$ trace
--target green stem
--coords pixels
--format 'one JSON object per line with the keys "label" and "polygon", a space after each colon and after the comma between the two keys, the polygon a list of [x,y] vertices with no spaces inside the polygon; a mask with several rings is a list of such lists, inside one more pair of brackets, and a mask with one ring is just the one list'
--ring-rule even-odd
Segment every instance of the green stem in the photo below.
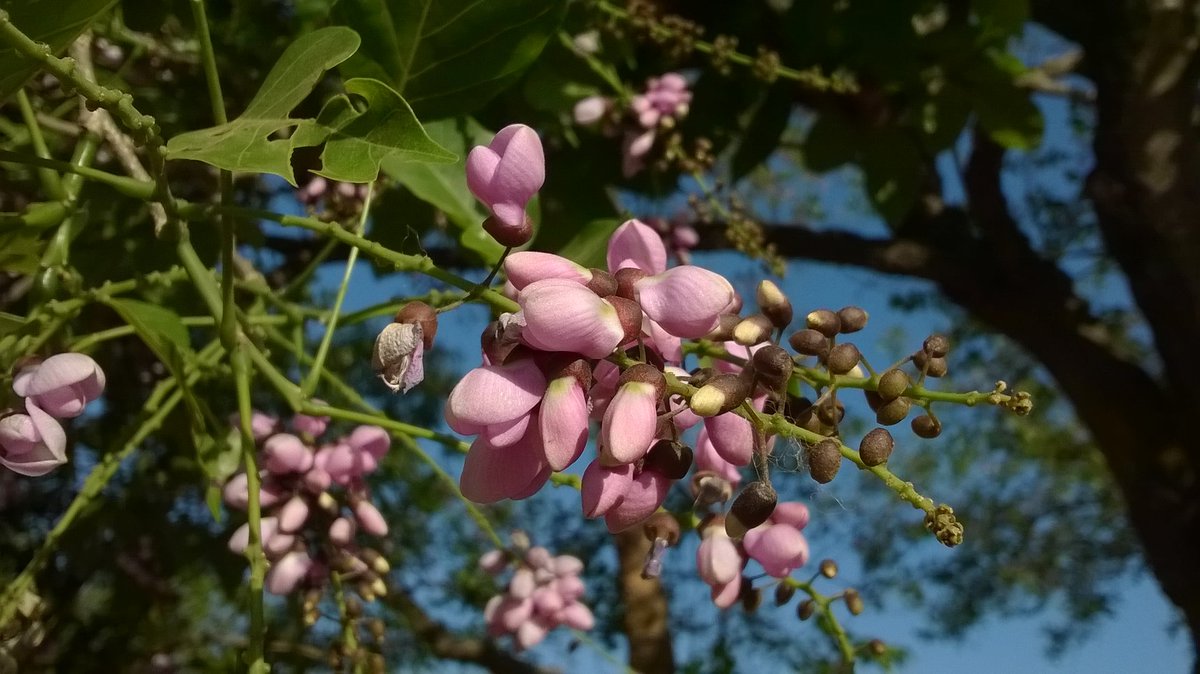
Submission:
{"label": "green stem", "polygon": [[[28,130],[34,151],[39,158],[50,159],[51,157],[30,101],[23,87],[16,92],[16,97],[23,120]],[[37,172],[44,191],[51,199],[61,200],[66,197],[59,175],[49,168],[41,167]]]}
{"label": "green stem", "polygon": [[102,183],[131,198],[147,201],[154,197],[155,187],[153,183],[110,173],[79,164],[32,156],[6,150],[0,150],[0,162],[13,163],[55,169],[87,179]]}
{"label": "green stem", "polygon": [[253,672],[265,667],[264,644],[266,635],[263,588],[266,571],[266,559],[262,549],[260,488],[261,484],[255,457],[255,444],[251,425],[253,413],[251,401],[249,369],[244,348],[236,348],[230,354],[235,379],[244,467],[247,477],[249,542],[245,551],[250,567],[250,622],[246,663]]}
{"label": "green stem", "polygon": [[820,616],[819,623],[824,631],[834,640],[845,665],[852,667],[856,659],[854,647],[846,631],[832,610],[832,605],[836,598],[831,596],[824,595],[815,589],[811,582],[802,581],[789,577],[781,580],[781,581],[808,594],[816,606]]}

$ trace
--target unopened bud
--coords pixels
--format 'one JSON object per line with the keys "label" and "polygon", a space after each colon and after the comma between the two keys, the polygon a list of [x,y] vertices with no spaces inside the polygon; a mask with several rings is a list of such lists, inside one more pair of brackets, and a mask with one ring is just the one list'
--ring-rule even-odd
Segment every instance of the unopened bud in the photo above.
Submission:
{"label": "unopened bud", "polygon": [[915,417],[911,422],[911,429],[917,436],[928,439],[934,438],[940,435],[942,428],[939,420],[927,414]]}
{"label": "unopened bud", "polygon": [[334,497],[327,492],[321,492],[317,498],[317,504],[320,509],[331,514],[337,514],[340,510],[340,506]]}
{"label": "unopened bud", "polygon": [[944,357],[949,353],[950,347],[949,339],[943,335],[939,334],[934,334],[927,337],[923,343],[922,350],[930,356],[935,358]]}
{"label": "unopened bud", "polygon": [[819,331],[810,328],[795,332],[788,338],[790,344],[799,354],[822,357],[828,354],[830,347],[829,339]]}
{"label": "unopened bud", "polygon": [[928,376],[938,378],[945,376],[948,370],[948,363],[944,357],[935,357],[922,350],[913,354],[913,359],[914,365]]}
{"label": "unopened bud", "polygon": [[744,346],[752,346],[770,340],[773,327],[771,320],[762,314],[755,314],[740,321],[735,327],[733,333],[733,341]]}
{"label": "unopened bud", "polygon": [[672,440],[662,439],[655,443],[646,454],[643,464],[643,470],[653,470],[672,480],[678,480],[686,476],[693,462],[693,451],[686,445]]}
{"label": "unopened bud", "polygon": [[388,591],[386,584],[382,578],[376,577],[371,584],[371,592],[377,597],[387,597]]}
{"label": "unopened bud", "polygon": [[828,439],[820,442],[808,449],[807,455],[811,477],[819,483],[824,484],[831,482],[839,471],[842,458],[839,443],[835,440]]}
{"label": "unopened bud", "polygon": [[755,611],[761,606],[763,597],[761,589],[753,587],[748,578],[744,579],[743,586],[739,596],[744,611],[751,613]]}
{"label": "unopened bud", "polygon": [[864,328],[868,321],[869,316],[867,312],[861,308],[856,306],[848,306],[839,310],[837,314],[841,323],[841,331],[844,335],[856,332]]}
{"label": "unopened bud", "polygon": [[894,440],[889,432],[882,428],[876,428],[865,435],[861,441],[859,450],[861,459],[865,465],[872,467],[885,463],[889,458],[894,448]]}
{"label": "unopened bud", "polygon": [[864,609],[864,603],[858,591],[852,588],[848,588],[843,593],[843,599],[851,614],[856,616],[861,614]]}
{"label": "unopened bud", "polygon": [[774,511],[777,501],[777,493],[770,483],[763,481],[757,480],[749,483],[733,502],[730,511],[725,520],[725,531],[732,539],[739,540],[750,530],[758,526],[767,520]]}
{"label": "unopened bud", "polygon": [[808,328],[816,330],[826,337],[831,338],[835,337],[841,330],[841,321],[837,314],[830,310],[826,309],[821,309],[809,313],[806,318],[806,324]]}
{"label": "unopened bud", "polygon": [[907,390],[911,383],[909,376],[904,371],[897,369],[890,369],[881,375],[877,388],[878,394],[884,403],[889,402],[899,397]]}
{"label": "unopened bud", "polygon": [[703,338],[711,341],[720,342],[729,341],[733,339],[734,331],[736,327],[742,320],[738,314],[734,313],[719,314],[718,321],[718,325]]}
{"label": "unopened bud", "polygon": [[618,387],[631,382],[649,384],[654,387],[657,399],[661,399],[665,392],[666,386],[665,378],[661,370],[645,363],[638,363],[622,372],[618,381]]}
{"label": "unopened bud", "polygon": [[810,599],[806,599],[797,605],[797,615],[800,620],[805,621],[811,618],[814,614],[816,610],[816,605],[814,601]]}
{"label": "unopened bud", "polygon": [[773,344],[768,344],[757,350],[752,357],[752,362],[758,379],[769,391],[780,391],[785,389],[792,375],[794,363],[789,353],[783,348]]}
{"label": "unopened bud", "polygon": [[391,568],[385,557],[377,551],[371,548],[364,548],[360,553],[361,559],[370,566],[372,570],[381,575],[385,575],[390,572]]}
{"label": "unopened bud", "polygon": [[786,582],[781,582],[776,585],[774,596],[774,602],[776,606],[781,606],[789,602],[791,598],[795,595],[796,588]]}
{"label": "unopened bud", "polygon": [[877,638],[875,639],[871,639],[867,644],[869,652],[876,657],[882,657],[887,654],[888,648],[885,642]]}
{"label": "unopened bud", "polygon": [[696,415],[703,417],[711,417],[731,411],[744,402],[751,392],[749,382],[738,374],[724,373],[715,376],[702,386],[690,397],[689,406]]}
{"label": "unopened bud", "polygon": [[823,559],[819,565],[819,570],[822,576],[829,579],[835,578],[838,572],[838,566],[834,560],[830,559]]}
{"label": "unopened bud", "polygon": [[856,367],[861,359],[861,355],[858,348],[854,344],[848,343],[841,343],[832,347],[827,358],[827,362],[829,370],[832,374],[839,375],[848,373]]}
{"label": "unopened bud", "polygon": [[881,406],[876,410],[876,419],[877,423],[887,426],[896,424],[905,419],[911,407],[911,403],[909,399],[904,397],[900,397],[888,402]]}
{"label": "unopened bud", "polygon": [[817,419],[826,426],[837,426],[841,422],[845,415],[845,410],[844,405],[839,401],[828,397],[815,407]]}
{"label": "unopened bud", "polygon": [[756,301],[762,314],[766,316],[777,329],[785,329],[791,322],[793,318],[793,308],[788,298],[775,283],[769,280],[762,280],[756,290]]}

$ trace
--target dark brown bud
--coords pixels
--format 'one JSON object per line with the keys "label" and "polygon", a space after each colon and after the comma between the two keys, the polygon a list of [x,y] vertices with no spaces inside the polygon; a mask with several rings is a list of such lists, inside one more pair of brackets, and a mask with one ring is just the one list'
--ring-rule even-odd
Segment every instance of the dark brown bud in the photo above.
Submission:
{"label": "dark brown bud", "polygon": [[402,307],[395,316],[394,322],[418,324],[421,326],[423,345],[425,349],[431,349],[438,329],[437,311],[424,302],[420,301],[410,301]]}
{"label": "dark brown bud", "polygon": [[689,403],[690,407],[695,414],[702,417],[709,417],[728,412],[739,406],[751,393],[750,380],[737,374],[725,373],[713,377],[691,396]]}
{"label": "dark brown bud", "polygon": [[907,416],[911,406],[910,399],[903,397],[899,397],[879,407],[876,411],[876,419],[877,423],[886,426],[894,425],[904,420]]}
{"label": "dark brown bud", "polygon": [[702,367],[696,369],[691,372],[687,382],[693,386],[697,387],[701,387],[721,372],[711,367]]}
{"label": "dark brown bud", "polygon": [[807,455],[811,477],[819,483],[824,484],[832,481],[840,468],[842,458],[838,441],[828,439],[820,442],[808,449]]}
{"label": "dark brown bud", "polygon": [[816,415],[818,420],[823,424],[827,426],[837,426],[843,419],[845,415],[845,406],[839,401],[832,398],[827,398],[820,403],[816,408]]}
{"label": "dark brown bud", "polygon": [[948,363],[944,357],[936,357],[930,356],[926,351],[919,351],[913,354],[913,361],[918,369],[925,372],[927,376],[934,377],[944,377],[948,370]]}
{"label": "dark brown bud", "polygon": [[738,314],[732,313],[721,314],[718,318],[719,324],[710,332],[704,338],[708,340],[719,342],[729,341],[733,339],[734,331],[736,327],[742,320]]}
{"label": "dark brown bud", "polygon": [[841,323],[841,332],[844,334],[850,334],[861,330],[866,326],[869,316],[867,312],[861,308],[856,306],[848,306],[838,310],[838,316]]}
{"label": "dark brown bud", "polygon": [[657,512],[648,519],[642,527],[646,538],[652,542],[657,539],[664,539],[670,547],[678,543],[681,533],[679,524],[675,517],[665,512]]}
{"label": "dark brown bud", "polygon": [[814,614],[817,607],[814,601],[810,599],[806,599],[798,604],[797,609],[797,615],[800,620],[805,621],[811,618]]}
{"label": "dark brown bud", "polygon": [[848,343],[841,343],[832,347],[827,358],[827,363],[829,370],[832,374],[838,375],[847,374],[857,366],[861,358],[859,350],[854,344]]}
{"label": "dark brown bud", "polygon": [[760,310],[771,322],[777,329],[784,329],[790,324],[793,318],[793,308],[787,297],[776,284],[769,280],[762,280],[758,286],[756,292],[756,300]]}
{"label": "dark brown bud", "polygon": [[774,511],[777,501],[777,495],[775,489],[767,482],[757,480],[749,483],[734,501],[725,521],[725,531],[731,538],[738,540],[742,538],[748,530],[758,526],[767,520]]}
{"label": "dark brown bud", "polygon": [[636,300],[636,291],[634,286],[636,282],[647,276],[644,271],[631,267],[627,267],[621,269],[613,274],[618,286],[617,295],[632,300]]}
{"label": "dark brown bud", "polygon": [[841,330],[841,321],[837,314],[830,310],[826,309],[821,309],[810,312],[806,318],[806,324],[808,328],[816,330],[825,336],[831,338],[835,337]]}
{"label": "dark brown bud", "polygon": [[819,331],[810,328],[795,332],[789,338],[789,343],[798,354],[823,357],[829,353],[830,347],[829,339]]}
{"label": "dark brown bud", "polygon": [[618,290],[618,284],[616,278],[611,274],[604,270],[594,268],[590,270],[592,277],[586,286],[597,295],[604,298],[617,294]]}
{"label": "dark brown bud", "polygon": [[820,574],[826,578],[831,579],[835,578],[838,572],[838,565],[833,559],[823,559],[819,565]]}
{"label": "dark brown bud", "polygon": [[879,383],[877,388],[880,399],[884,402],[889,402],[899,397],[907,390],[911,383],[909,376],[903,371],[898,369],[892,369],[883,373],[880,377]]}
{"label": "dark brown bud", "polygon": [[643,465],[643,469],[651,469],[668,478],[674,480],[682,479],[686,476],[693,462],[693,451],[688,446],[678,442],[666,439],[662,439],[655,443],[646,454]]}
{"label": "dark brown bud", "polygon": [[888,460],[894,449],[894,439],[888,431],[882,428],[876,428],[865,435],[860,444],[860,457],[866,466],[876,466],[884,463]]}
{"label": "dark brown bud", "polygon": [[790,354],[783,348],[773,344],[763,346],[754,353],[752,360],[758,379],[769,391],[780,391],[785,389],[792,374],[794,363]]}
{"label": "dark brown bud", "polygon": [[858,591],[852,588],[848,588],[843,593],[843,598],[851,614],[856,616],[861,614],[864,609],[864,603]]}
{"label": "dark brown bud", "polygon": [[781,582],[776,585],[774,596],[774,602],[776,606],[782,606],[789,602],[796,592],[796,588],[786,582]]}
{"label": "dark brown bud", "polygon": [[923,343],[922,350],[931,357],[940,358],[944,357],[949,353],[950,347],[949,339],[943,335],[939,334],[934,334],[927,337]]}
{"label": "dark brown bud", "polygon": [[875,657],[882,657],[887,654],[888,648],[885,642],[876,638],[869,641],[867,645],[869,652]]}
{"label": "dark brown bud", "polygon": [[643,313],[639,304],[632,300],[615,295],[605,298],[614,308],[624,332],[622,343],[626,343],[637,340],[641,333]]}
{"label": "dark brown bud", "polygon": [[733,341],[744,346],[751,346],[769,341],[774,327],[770,319],[761,313],[750,316],[740,321],[735,327],[733,333]]}
{"label": "dark brown bud", "polygon": [[743,578],[743,583],[739,595],[743,610],[749,613],[756,611],[761,605],[763,597],[761,589],[753,587],[749,578]]}
{"label": "dark brown bud", "polygon": [[927,414],[915,417],[911,422],[911,426],[913,433],[920,437],[928,439],[936,438],[940,435],[942,428],[939,420]]}
{"label": "dark brown bud", "polygon": [[864,396],[868,404],[872,411],[877,411],[884,403],[881,396],[876,391],[864,390]]}
{"label": "dark brown bud", "polygon": [[623,371],[618,380],[618,387],[633,382],[649,384],[653,386],[659,399],[665,394],[666,386],[665,378],[660,370],[651,365],[644,363],[638,363]]}
{"label": "dark brown bud", "polygon": [[521,226],[514,228],[500,222],[492,215],[483,222],[483,229],[503,246],[510,248],[518,247],[529,242],[533,234],[532,222],[527,215]]}

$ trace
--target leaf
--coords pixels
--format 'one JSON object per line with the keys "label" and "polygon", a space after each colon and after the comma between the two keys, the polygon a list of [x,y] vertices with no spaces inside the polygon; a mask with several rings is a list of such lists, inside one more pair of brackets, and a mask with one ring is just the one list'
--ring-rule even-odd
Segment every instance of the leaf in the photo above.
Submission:
{"label": "leaf", "polygon": [[[48,44],[52,52],[57,54],[63,50],[97,18],[115,4],[116,0],[0,0],[0,10],[6,11],[12,24],[35,41]],[[0,45],[0,100],[4,100],[19,89],[38,69],[37,64],[19,55],[14,48]]]}
{"label": "leaf", "polygon": [[26,230],[17,230],[5,233],[0,233],[0,271],[6,271],[21,274],[31,274],[37,271],[43,246],[37,235]]}
{"label": "leaf", "polygon": [[776,84],[769,89],[762,101],[753,112],[731,161],[731,173],[734,181],[743,177],[756,167],[766,161],[776,148],[782,135],[787,128],[792,113],[793,88],[782,84]]}
{"label": "leaf", "polygon": [[1016,84],[1014,80],[1026,70],[1023,64],[1010,55],[996,55],[970,71],[974,78],[971,91],[973,105],[980,124],[994,141],[1006,148],[1026,150],[1040,145],[1044,128],[1044,120],[1030,93]]}
{"label": "leaf", "polygon": [[178,314],[166,308],[138,300],[126,298],[114,298],[107,303],[134,329],[147,345],[168,366],[172,357],[171,347],[183,352],[190,351],[190,340],[187,329]]}
{"label": "leaf", "polygon": [[340,0],[334,8],[334,20],[354,28],[363,37],[363,49],[348,65],[355,74],[377,78],[392,84],[423,119],[437,119],[472,112],[514,82],[537,57],[557,30],[565,11],[566,0]]}
{"label": "leaf", "polygon": [[867,195],[876,211],[889,223],[896,223],[907,215],[917,198],[922,172],[922,158],[918,147],[903,129],[892,128],[880,131],[864,139],[860,165],[866,177]]}
{"label": "leaf", "polygon": [[1030,0],[973,0],[972,5],[982,24],[1004,36],[1016,34],[1021,30],[1030,15]]}
{"label": "leaf", "polygon": [[[452,164],[407,163],[392,159],[384,160],[383,171],[402,184],[418,198],[441,210],[458,230],[460,243],[478,254],[486,263],[494,263],[503,252],[503,247],[482,229],[482,222],[489,214],[469,191],[466,180],[465,157],[473,145],[486,144],[494,134],[470,117],[454,120],[442,120],[425,125],[425,130],[435,142],[458,155],[459,160]],[[532,211],[531,218],[537,219]]]}
{"label": "leaf", "polygon": [[802,157],[805,166],[814,172],[826,172],[853,160],[858,146],[858,133],[839,115],[833,112],[822,112],[808,132],[804,140]]}
{"label": "leaf", "polygon": [[315,173],[334,180],[359,183],[371,182],[377,179],[382,161],[455,162],[456,156],[431,140],[403,98],[384,83],[374,79],[358,78],[345,82],[346,91],[366,105],[365,111],[357,111],[349,96],[339,96],[329,100],[316,120],[303,123],[294,136],[296,146],[316,145],[324,141],[325,147],[321,155],[322,168]]}
{"label": "leaf", "polygon": [[289,46],[271,70],[263,84],[241,116],[226,124],[181,134],[171,139],[167,145],[167,159],[189,159],[205,162],[221,169],[276,174],[296,185],[290,160],[295,145],[294,139],[270,138],[275,134],[298,125],[303,121],[287,117],[292,110],[308,96],[327,70],[343,62],[358,49],[359,36],[346,27],[328,27],[304,35]]}
{"label": "leaf", "polygon": [[24,317],[6,312],[0,311],[0,337],[15,333],[25,325],[26,321]]}
{"label": "leaf", "polygon": [[593,268],[604,268],[606,264],[606,256],[608,240],[617,227],[623,222],[619,219],[613,218],[604,218],[589,221],[580,228],[577,234],[573,237],[559,250],[558,254],[586,267]]}

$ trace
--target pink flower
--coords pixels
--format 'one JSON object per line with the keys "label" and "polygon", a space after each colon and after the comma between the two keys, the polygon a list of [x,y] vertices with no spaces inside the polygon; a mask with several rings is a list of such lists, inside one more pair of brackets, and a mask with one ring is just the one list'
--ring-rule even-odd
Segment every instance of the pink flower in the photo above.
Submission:
{"label": "pink flower", "polygon": [[638,269],[652,275],[664,272],[667,268],[667,254],[659,234],[652,228],[637,219],[631,219],[619,226],[610,237],[607,249],[607,264],[609,272],[614,274],[620,269],[630,267]]}
{"label": "pink flower", "polygon": [[501,365],[492,365],[476,368],[467,373],[452,390],[447,400],[445,414],[448,423],[455,431],[465,434],[479,434],[484,426],[509,422],[528,413],[540,400],[546,389],[545,376],[535,362],[529,359],[520,359]]}
{"label": "pink flower", "polygon": [[749,464],[753,454],[754,432],[750,422],[732,411],[703,419],[708,438],[718,455],[733,466],[744,466]]}
{"label": "pink flower", "polygon": [[807,526],[810,517],[809,510],[805,504],[801,502],[782,502],[777,504],[770,517],[770,521],[776,524],[784,524],[792,526],[798,530],[802,530]]}
{"label": "pink flower", "polygon": [[743,544],[747,554],[762,565],[767,574],[779,578],[785,577],[793,570],[805,564],[810,556],[807,542],[798,529],[787,524],[764,524],[747,532],[743,540]]}
{"label": "pink flower", "polygon": [[662,504],[673,481],[652,470],[644,470],[634,478],[623,498],[605,513],[605,523],[610,533],[617,533],[633,527],[651,516]]}
{"label": "pink flower", "polygon": [[518,298],[525,324],[522,335],[524,341],[538,350],[574,352],[589,358],[602,358],[608,356],[623,340],[625,333],[618,311],[611,303],[599,297],[586,287],[575,282],[562,279],[546,279],[532,283],[523,290]]}
{"label": "pink flower", "polygon": [[537,281],[550,278],[556,278],[572,280],[582,284],[588,283],[592,277],[592,272],[566,258],[554,254],[534,251],[519,251],[510,254],[504,261],[505,272],[510,283],[518,291]]}
{"label": "pink flower", "polygon": [[589,465],[582,476],[581,485],[581,498],[585,517],[592,518],[602,516],[622,501],[632,485],[634,474],[633,464],[624,464],[613,466],[605,466],[594,460]]}
{"label": "pink flower", "polygon": [[[314,438],[324,434],[329,422],[329,417],[319,416],[313,416],[301,414],[296,414],[292,419],[292,426],[297,432],[309,435]],[[319,404],[324,404],[324,402],[319,400],[314,399],[313,402]]]}
{"label": "pink flower", "polygon": [[657,426],[657,391],[653,384],[631,380],[622,385],[607,407],[601,429],[600,443],[602,460],[607,464],[632,463],[646,454],[654,439]]}
{"label": "pink flower", "polygon": [[506,499],[518,499],[530,496],[543,486],[551,473],[542,444],[539,423],[530,423],[526,435],[518,442],[508,447],[498,448],[490,445],[483,437],[476,439],[467,454],[460,478],[460,489],[464,497],[476,503],[487,504]]}
{"label": "pink flower", "polygon": [[105,374],[91,357],[78,353],[63,353],[55,355],[36,365],[22,369],[15,377],[12,385],[15,393],[28,399],[52,417],[69,418],[79,416],[87,403],[98,398],[105,388]]}
{"label": "pink flower", "polygon": [[273,594],[282,595],[291,593],[308,573],[312,567],[313,561],[305,551],[295,551],[288,553],[272,564],[271,568],[268,572],[265,581],[265,588]]}
{"label": "pink flower", "polygon": [[263,448],[263,465],[269,471],[276,474],[303,473],[313,466],[313,454],[311,448],[295,435],[280,433],[269,437],[265,442]]}
{"label": "pink flower", "polygon": [[702,580],[714,587],[726,584],[739,577],[743,564],[743,560],[735,544],[725,531],[723,521],[714,521],[701,532],[703,539],[697,550],[696,556],[698,573]]}
{"label": "pink flower", "polygon": [[589,411],[585,392],[578,379],[570,374],[551,381],[542,400],[538,415],[545,457],[551,469],[555,471],[564,470],[577,460],[585,448],[588,436]]}
{"label": "pink flower", "polygon": [[580,100],[573,106],[573,117],[576,124],[583,125],[589,125],[599,121],[607,114],[610,104],[609,100],[605,97],[593,95]]}
{"label": "pink flower", "polygon": [[696,266],[684,265],[641,279],[635,283],[639,302],[646,315],[661,325],[668,333],[683,338],[701,338],[717,326],[719,315],[724,312],[734,299],[734,289],[723,276]]}
{"label": "pink flower", "polygon": [[0,419],[0,464],[19,474],[27,476],[41,476],[66,463],[66,435],[60,424],[31,400],[26,400],[27,414],[13,414]]}
{"label": "pink flower", "polygon": [[468,188],[492,213],[498,227],[510,234],[527,237],[532,234],[525,210],[527,203],[541,187],[545,178],[544,156],[541,142],[536,132],[528,126],[517,124],[501,129],[487,147],[479,146],[472,149],[466,162]]}

